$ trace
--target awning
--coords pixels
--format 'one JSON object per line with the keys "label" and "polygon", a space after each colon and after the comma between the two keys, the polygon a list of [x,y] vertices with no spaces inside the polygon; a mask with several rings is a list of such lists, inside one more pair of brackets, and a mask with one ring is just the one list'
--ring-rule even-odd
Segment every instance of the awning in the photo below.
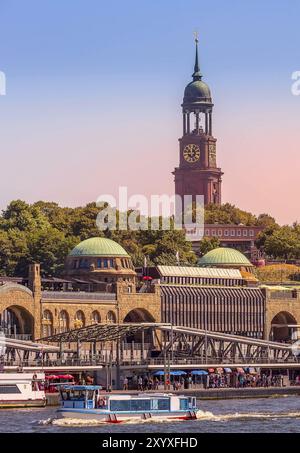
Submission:
{"label": "awning", "polygon": [[44,377],[46,378],[44,379],[49,380],[54,380],[59,379],[59,376],[57,375],[49,375]]}
{"label": "awning", "polygon": [[57,378],[62,379],[74,379],[74,376],[70,374],[66,374],[64,375],[58,375]]}
{"label": "awning", "polygon": [[216,369],[216,372],[221,374],[222,372],[223,374],[223,368],[220,368],[220,367]]}
{"label": "awning", "polygon": [[215,369],[213,368],[209,368],[208,371],[210,373],[214,373],[215,371]]}
{"label": "awning", "polygon": [[164,372],[162,371],[157,371],[152,374],[155,376],[160,376],[164,375]]}
{"label": "awning", "polygon": [[193,375],[208,375],[208,372],[204,370],[195,370],[190,373]]}
{"label": "awning", "polygon": [[257,372],[255,368],[253,367],[248,367],[244,368],[245,372],[251,374],[257,374]]}
{"label": "awning", "polygon": [[[188,374],[184,371],[174,370],[176,371],[170,371],[170,373],[166,372],[166,374],[169,374],[173,376],[179,376]],[[163,376],[165,374],[164,371],[156,371],[156,372],[152,374],[155,376]]]}
{"label": "awning", "polygon": [[245,373],[244,369],[242,368],[237,368],[237,370],[236,368],[237,372],[241,373]]}
{"label": "awning", "polygon": [[224,369],[225,373],[232,373],[232,372],[231,368],[227,368],[225,367]]}

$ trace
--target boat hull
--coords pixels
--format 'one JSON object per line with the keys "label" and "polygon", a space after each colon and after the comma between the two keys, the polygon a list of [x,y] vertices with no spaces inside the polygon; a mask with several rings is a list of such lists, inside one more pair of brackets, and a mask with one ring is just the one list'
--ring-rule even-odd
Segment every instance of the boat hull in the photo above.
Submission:
{"label": "boat hull", "polygon": [[61,409],[57,411],[59,418],[66,418],[84,420],[98,420],[102,422],[111,423],[120,423],[133,420],[139,421],[140,420],[146,420],[150,419],[157,420],[195,420],[197,417],[197,410],[183,411],[167,412],[137,412],[133,413],[131,412],[125,413],[127,412],[122,413],[98,411],[94,409],[92,410]]}
{"label": "boat hull", "polygon": [[46,405],[46,400],[44,399],[38,399],[36,400],[15,400],[1,401],[0,399],[0,409],[18,408],[35,407],[45,407]]}

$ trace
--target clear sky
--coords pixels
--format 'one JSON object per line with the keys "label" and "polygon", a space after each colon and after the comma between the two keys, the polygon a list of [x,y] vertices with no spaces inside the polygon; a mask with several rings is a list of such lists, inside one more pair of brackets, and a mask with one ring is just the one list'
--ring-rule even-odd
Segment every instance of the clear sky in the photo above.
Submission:
{"label": "clear sky", "polygon": [[300,0],[226,0],[116,0],[112,2],[97,0],[0,0],[0,71],[6,72],[7,94],[0,97],[0,153],[1,157],[0,208],[4,208],[11,199],[20,198],[30,202],[42,199],[73,206],[96,200],[101,193],[115,193],[120,185],[127,185],[130,193],[155,194],[174,192],[173,177],[171,172],[178,163],[178,137],[182,134],[181,105],[184,87],[191,79],[194,55],[193,30],[199,30],[200,62],[205,81],[211,86],[214,103],[214,134],[218,140],[217,149],[218,164],[223,168],[223,200],[255,213],[268,212],[284,224],[300,219],[299,197],[300,153],[300,98],[291,94],[291,73],[300,69]]}

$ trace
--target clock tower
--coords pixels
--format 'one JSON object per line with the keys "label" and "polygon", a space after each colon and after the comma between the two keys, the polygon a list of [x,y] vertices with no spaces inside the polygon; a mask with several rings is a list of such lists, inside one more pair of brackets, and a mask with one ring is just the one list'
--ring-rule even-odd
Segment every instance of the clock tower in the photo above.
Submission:
{"label": "clock tower", "polygon": [[200,71],[198,59],[198,38],[195,39],[196,49],[194,72],[192,76],[193,80],[186,86],[182,105],[183,123],[183,135],[179,140],[180,156],[179,167],[176,167],[173,173],[175,177],[175,193],[183,198],[184,195],[191,195],[196,202],[196,195],[204,195],[204,205],[211,204],[221,204],[221,178],[223,174],[220,168],[217,167],[216,154],[216,139],[212,134],[212,114],[213,106],[210,89],[207,84],[202,81],[202,75]]}

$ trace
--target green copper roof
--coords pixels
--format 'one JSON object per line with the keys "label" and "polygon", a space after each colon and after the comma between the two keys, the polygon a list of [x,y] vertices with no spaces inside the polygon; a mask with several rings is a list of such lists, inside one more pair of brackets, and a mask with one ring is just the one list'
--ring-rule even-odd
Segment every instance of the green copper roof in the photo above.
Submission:
{"label": "green copper roof", "polygon": [[252,265],[245,255],[244,255],[239,251],[231,248],[221,247],[212,250],[199,259],[198,264],[200,266],[214,266],[231,265],[238,266],[236,265],[247,266],[252,266]]}
{"label": "green copper roof", "polygon": [[73,248],[73,249],[69,254],[69,256],[90,256],[119,257],[129,257],[128,253],[125,251],[123,247],[113,240],[101,237],[95,237],[83,241]]}
{"label": "green copper roof", "polygon": [[184,92],[184,98],[183,102],[186,103],[198,103],[196,102],[205,103],[210,103],[212,102],[210,89],[209,88],[207,84],[201,80],[194,80],[187,85]]}

